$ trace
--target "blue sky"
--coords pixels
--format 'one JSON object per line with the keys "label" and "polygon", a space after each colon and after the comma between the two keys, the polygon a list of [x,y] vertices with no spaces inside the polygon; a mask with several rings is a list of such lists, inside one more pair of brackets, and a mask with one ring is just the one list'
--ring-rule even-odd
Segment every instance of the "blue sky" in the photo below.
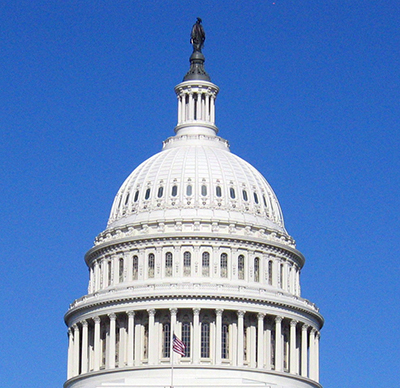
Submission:
{"label": "blue sky", "polygon": [[399,244],[400,187],[399,170],[400,11],[398,1],[310,1],[270,0],[258,1],[16,1],[0,3],[0,162],[2,227],[0,237],[2,263],[0,361],[1,386],[14,387],[61,387],[66,377],[67,338],[63,318],[70,302],[86,293],[87,270],[82,257],[105,226],[114,196],[127,175],[141,162],[160,150],[162,141],[172,135],[176,120],[176,100],[173,89],[188,70],[190,28],[198,15],[202,17],[207,37],[204,51],[207,71],[221,90],[217,102],[217,122],[221,136],[230,141],[232,151],[250,162],[266,177],[279,197],[288,230],[307,260],[301,276],[303,296],[318,304],[326,322],[321,334],[321,382],[325,388],[398,386],[400,365]]}

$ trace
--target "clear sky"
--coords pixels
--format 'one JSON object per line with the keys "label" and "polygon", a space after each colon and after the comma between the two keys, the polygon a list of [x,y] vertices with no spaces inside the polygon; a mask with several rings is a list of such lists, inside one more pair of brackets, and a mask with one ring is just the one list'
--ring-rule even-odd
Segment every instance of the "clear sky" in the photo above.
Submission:
{"label": "clear sky", "polygon": [[378,1],[362,0],[166,1],[68,1],[17,0],[0,2],[0,109],[1,283],[0,385],[4,387],[61,387],[66,378],[67,338],[63,317],[70,303],[87,292],[88,272],[82,256],[91,248],[94,237],[105,228],[113,198],[122,182],[137,165],[161,149],[162,141],[172,135],[176,120],[176,99],[173,89],[182,79],[188,68],[190,29],[197,16],[202,18],[207,37],[205,47],[206,69],[221,91],[217,100],[217,122],[221,136],[230,141],[232,151],[250,162],[267,178],[281,202],[287,229],[306,258],[301,280],[303,296],[318,304],[327,322],[321,332],[321,382],[325,388],[355,388],[398,387],[400,378],[399,228],[400,106],[400,9],[398,0]]}

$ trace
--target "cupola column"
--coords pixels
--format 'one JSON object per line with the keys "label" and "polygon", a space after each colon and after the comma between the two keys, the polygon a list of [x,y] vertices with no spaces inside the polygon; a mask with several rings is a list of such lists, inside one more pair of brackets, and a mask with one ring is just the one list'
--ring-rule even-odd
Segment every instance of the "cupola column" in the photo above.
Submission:
{"label": "cupola column", "polygon": [[267,370],[270,370],[271,368],[271,362],[272,354],[271,350],[272,338],[271,332],[272,333],[271,327],[271,323],[268,319],[266,325],[266,337],[265,341],[266,345],[266,356],[265,365]]}
{"label": "cupola column", "polygon": [[318,383],[319,381],[319,349],[320,333],[318,332],[316,333],[315,344],[315,364],[316,368],[315,373],[315,379]]}
{"label": "cupola column", "polygon": [[309,334],[309,361],[309,378],[316,380],[315,371],[315,344],[315,337],[316,329],[312,328]]}
{"label": "cupola column", "polygon": [[73,331],[71,327],[69,328],[68,329],[68,360],[67,373],[67,377],[68,379],[72,377],[73,375]]}

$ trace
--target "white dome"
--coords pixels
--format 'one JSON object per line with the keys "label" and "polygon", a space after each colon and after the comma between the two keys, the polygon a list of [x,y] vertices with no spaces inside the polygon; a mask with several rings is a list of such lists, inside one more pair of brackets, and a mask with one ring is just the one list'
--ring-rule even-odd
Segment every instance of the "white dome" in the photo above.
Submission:
{"label": "white dome", "polygon": [[204,220],[228,223],[241,223],[286,234],[281,210],[276,196],[269,184],[261,174],[247,162],[230,152],[226,141],[216,136],[196,135],[174,136],[165,142],[163,150],[150,158],[135,169],[122,185],[115,198],[108,223],[108,229],[140,223],[165,222],[177,220],[184,221]]}

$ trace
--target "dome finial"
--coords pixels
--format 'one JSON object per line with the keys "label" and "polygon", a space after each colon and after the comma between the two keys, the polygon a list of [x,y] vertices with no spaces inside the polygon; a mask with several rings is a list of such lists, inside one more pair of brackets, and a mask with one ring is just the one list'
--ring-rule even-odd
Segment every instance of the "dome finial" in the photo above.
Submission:
{"label": "dome finial", "polygon": [[201,51],[204,46],[205,37],[205,33],[204,29],[202,25],[202,19],[197,16],[197,21],[193,26],[191,32],[191,37],[190,42],[193,47],[193,52],[190,58],[190,68],[188,72],[184,77],[183,81],[194,80],[200,80],[211,81],[210,77],[205,70],[204,67],[205,58]]}

